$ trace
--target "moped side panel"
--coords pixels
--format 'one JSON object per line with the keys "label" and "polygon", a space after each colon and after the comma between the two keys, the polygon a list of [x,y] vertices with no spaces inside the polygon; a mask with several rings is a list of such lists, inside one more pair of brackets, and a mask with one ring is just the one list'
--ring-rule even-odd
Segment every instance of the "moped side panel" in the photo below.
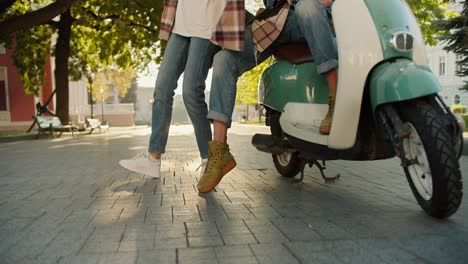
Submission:
{"label": "moped side panel", "polygon": [[[282,112],[286,104],[289,102],[312,103],[317,104],[326,104],[328,99],[328,88],[326,80],[322,75],[318,74],[313,63],[306,63],[297,65],[291,64],[286,61],[276,61],[265,70],[262,74],[259,85],[259,103],[269,107],[277,111]],[[263,88],[268,87],[268,89]]]}
{"label": "moped side panel", "polygon": [[401,59],[394,62],[387,62],[375,68],[370,79],[370,92],[372,108],[375,111],[378,106],[387,103],[409,100],[433,94],[437,94],[440,90],[440,85],[435,76],[428,67],[419,65],[411,61],[405,59]]}
{"label": "moped side panel", "polygon": [[331,130],[328,140],[328,147],[334,149],[348,149],[354,146],[357,134],[362,102],[363,94],[367,78],[372,69],[383,60],[383,54],[379,36],[372,17],[364,0],[337,0],[332,7],[332,12],[334,20],[335,31],[337,36],[337,43],[339,59],[338,78],[338,88],[333,121]]}

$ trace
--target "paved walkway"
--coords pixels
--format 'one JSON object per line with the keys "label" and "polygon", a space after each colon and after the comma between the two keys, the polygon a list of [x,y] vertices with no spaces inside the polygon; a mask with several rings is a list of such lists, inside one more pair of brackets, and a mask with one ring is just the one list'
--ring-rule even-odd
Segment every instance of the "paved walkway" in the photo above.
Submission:
{"label": "paved walkway", "polygon": [[[238,125],[233,128],[229,137],[238,165],[213,192],[199,196],[194,187],[199,176],[195,170],[199,163],[194,138],[187,126],[173,127],[164,164],[164,175],[159,181],[128,172],[118,166],[117,161],[145,150],[150,131],[146,128],[115,130],[109,134],[72,137],[67,134],[58,139],[31,140],[0,144],[0,263],[287,263],[468,263],[468,199],[466,195],[459,212],[448,220],[440,221],[426,216],[417,205],[396,159],[372,162],[330,162],[328,174],[341,172],[342,178],[334,184],[325,184],[315,169],[307,169],[304,184],[294,185],[275,171],[270,155],[256,151],[250,144],[251,134],[266,130],[259,126]],[[467,184],[468,157],[463,155],[460,163]]]}

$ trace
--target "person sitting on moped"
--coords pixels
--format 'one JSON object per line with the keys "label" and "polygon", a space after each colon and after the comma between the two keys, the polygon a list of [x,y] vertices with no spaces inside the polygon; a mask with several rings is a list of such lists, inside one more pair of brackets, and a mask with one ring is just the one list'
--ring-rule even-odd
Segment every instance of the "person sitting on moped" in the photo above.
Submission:
{"label": "person sitting on moped", "polygon": [[[329,134],[331,127],[337,87],[337,78],[338,56],[335,41],[325,8],[332,4],[333,0],[300,0],[296,1],[288,0],[263,0],[266,8],[263,12],[267,12],[280,6],[273,17],[267,20],[256,22],[247,26],[245,32],[245,46],[243,51],[234,51],[223,49],[215,55],[213,63],[213,70],[208,117],[213,122],[214,128],[213,141],[209,141],[209,156],[206,169],[198,184],[198,192],[209,192],[221,181],[222,177],[236,166],[236,161],[230,153],[227,142],[227,130],[231,125],[236,93],[236,84],[239,77],[245,72],[253,68],[258,64],[270,57],[279,45],[290,42],[307,42],[313,55],[318,72],[326,77],[329,89],[329,110],[320,126],[320,133]],[[247,22],[254,16],[246,11]]]}

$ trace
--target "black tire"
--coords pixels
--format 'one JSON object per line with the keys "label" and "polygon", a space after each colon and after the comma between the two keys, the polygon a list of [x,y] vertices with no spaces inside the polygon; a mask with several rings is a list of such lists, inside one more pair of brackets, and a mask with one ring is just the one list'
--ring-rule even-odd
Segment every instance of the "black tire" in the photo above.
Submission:
{"label": "black tire", "polygon": [[402,105],[400,115],[403,121],[411,124],[422,142],[427,159],[432,177],[432,196],[428,199],[423,198],[418,191],[412,179],[408,168],[404,169],[412,191],[416,198],[419,204],[427,214],[437,218],[445,218],[450,216],[458,210],[462,200],[462,189],[461,174],[455,146],[453,144],[453,138],[447,128],[445,118],[442,114],[433,107],[427,103],[422,101],[417,101]]}
{"label": "black tire", "polygon": [[[291,178],[296,176],[301,170],[301,165],[302,161],[298,156],[298,152],[286,152],[282,154],[272,154],[273,161],[276,168],[279,173],[284,177]],[[274,110],[270,109],[269,114],[270,125],[270,129],[274,142],[280,143],[284,139],[284,135],[280,124],[280,120],[281,113]]]}
{"label": "black tire", "polygon": [[[456,126],[457,124],[459,129],[458,129],[451,127],[454,132],[454,144],[456,152],[456,155],[457,159],[460,159],[461,155],[462,156],[464,148],[464,139],[463,134],[464,126],[463,128],[464,121],[462,120],[460,122],[459,117],[460,119],[464,119],[461,116],[457,115],[458,116],[454,116],[455,122],[456,120]],[[459,123],[461,122],[462,124]]]}
{"label": "black tire", "polygon": [[297,152],[286,152],[282,154],[272,154],[274,164],[278,172],[284,177],[291,178],[296,176],[301,170],[301,164],[302,162],[298,156]]}

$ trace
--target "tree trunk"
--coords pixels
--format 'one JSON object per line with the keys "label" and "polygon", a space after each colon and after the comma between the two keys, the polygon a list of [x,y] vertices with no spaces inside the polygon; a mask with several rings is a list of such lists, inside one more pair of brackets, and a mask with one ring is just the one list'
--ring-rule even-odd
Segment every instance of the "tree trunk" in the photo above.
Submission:
{"label": "tree trunk", "polygon": [[87,91],[88,103],[90,100],[90,104],[91,118],[94,118],[93,105],[93,96],[92,98],[93,92],[93,84],[94,80],[90,72],[85,70],[85,75],[87,79],[88,83],[89,90],[88,88]]}
{"label": "tree trunk", "polygon": [[[34,26],[46,24],[50,22],[55,17],[69,11],[71,6],[75,0],[58,0],[53,3],[49,5],[34,11],[21,15],[14,16],[0,22],[0,36],[5,37],[21,29]],[[9,1],[1,1],[2,5],[1,8],[8,8]]]}
{"label": "tree trunk", "polygon": [[70,50],[71,28],[73,22],[70,10],[68,10],[62,14],[58,23],[58,37],[55,49],[55,60],[56,64],[55,67],[56,99],[57,106],[56,113],[60,120],[65,124],[69,123],[69,64]]}
{"label": "tree trunk", "polygon": [[249,120],[249,106],[247,103],[246,108],[246,113],[247,111],[246,116],[247,117],[246,120]]}
{"label": "tree trunk", "polygon": [[89,92],[88,92],[90,100],[90,104],[91,118],[94,118],[93,101],[93,81],[91,80],[89,84],[91,85],[89,85],[90,89],[89,87]]}

